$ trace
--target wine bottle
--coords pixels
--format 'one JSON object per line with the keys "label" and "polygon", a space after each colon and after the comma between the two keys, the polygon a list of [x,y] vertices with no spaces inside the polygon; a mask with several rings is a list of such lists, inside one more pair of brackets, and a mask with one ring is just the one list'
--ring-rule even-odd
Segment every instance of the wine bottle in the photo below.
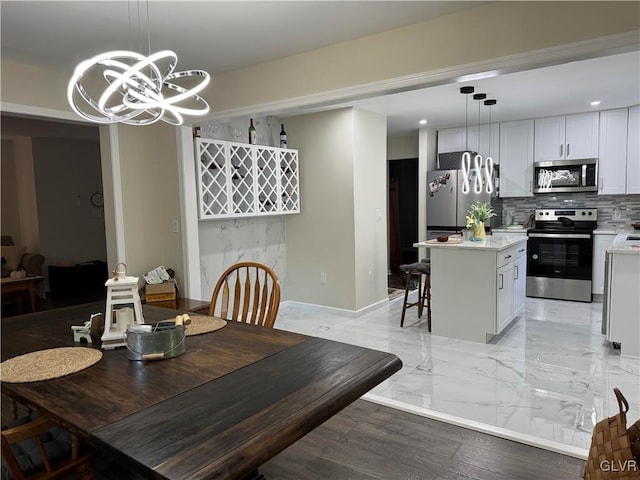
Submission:
{"label": "wine bottle", "polygon": [[250,145],[251,144],[256,144],[256,130],[253,123],[253,119],[251,117],[250,122],[250,126],[248,132],[249,136],[248,136]]}
{"label": "wine bottle", "polygon": [[280,141],[280,148],[287,148],[287,135],[284,129],[284,124],[281,124]]}

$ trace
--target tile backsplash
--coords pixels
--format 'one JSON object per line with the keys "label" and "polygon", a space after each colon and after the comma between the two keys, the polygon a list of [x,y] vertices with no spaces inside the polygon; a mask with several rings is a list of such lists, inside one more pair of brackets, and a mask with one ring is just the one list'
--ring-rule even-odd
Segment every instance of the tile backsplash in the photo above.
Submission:
{"label": "tile backsplash", "polygon": [[[574,193],[540,194],[530,197],[498,199],[495,203],[495,209],[499,219],[504,223],[503,213],[508,209],[514,211],[514,224],[522,224],[526,222],[529,216],[535,209],[550,208],[598,208],[598,222],[599,228],[612,227],[624,227],[636,222],[640,222],[640,195],[599,195],[594,192],[584,192],[582,193]],[[616,209],[619,213],[619,218],[614,216]]]}

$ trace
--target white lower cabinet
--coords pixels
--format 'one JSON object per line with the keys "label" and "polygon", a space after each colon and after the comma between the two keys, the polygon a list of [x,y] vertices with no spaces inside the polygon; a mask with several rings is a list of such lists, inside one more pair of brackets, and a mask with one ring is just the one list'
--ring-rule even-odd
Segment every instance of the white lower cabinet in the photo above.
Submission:
{"label": "white lower cabinet", "polygon": [[596,233],[594,236],[593,259],[592,270],[592,294],[604,295],[605,275],[605,266],[606,250],[617,235],[615,233],[609,234],[600,234]]}
{"label": "white lower cabinet", "polygon": [[512,319],[512,316],[514,304],[514,284],[513,280],[514,274],[514,267],[513,263],[510,263],[497,269],[497,332],[500,333]]}
{"label": "white lower cabinet", "polygon": [[497,260],[498,263],[496,283],[497,293],[496,292],[497,306],[496,330],[498,334],[515,318],[524,310],[526,299],[526,244],[521,244],[505,252],[499,252]]}

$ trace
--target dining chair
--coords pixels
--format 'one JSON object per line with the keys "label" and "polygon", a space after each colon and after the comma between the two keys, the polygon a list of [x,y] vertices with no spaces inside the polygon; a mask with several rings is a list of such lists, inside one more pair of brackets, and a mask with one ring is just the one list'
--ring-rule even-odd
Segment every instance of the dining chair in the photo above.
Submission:
{"label": "dining chair", "polygon": [[70,474],[75,471],[79,480],[88,480],[92,478],[90,466],[92,452],[84,445],[80,445],[78,437],[51,421],[33,413],[15,421],[3,428],[1,432],[2,480],[28,480],[32,479],[45,480],[57,479]]}
{"label": "dining chair", "polygon": [[209,312],[210,316],[273,328],[279,307],[280,299],[280,285],[277,276],[273,270],[267,266],[256,262],[240,262],[229,267],[221,276],[217,282],[213,291]]}

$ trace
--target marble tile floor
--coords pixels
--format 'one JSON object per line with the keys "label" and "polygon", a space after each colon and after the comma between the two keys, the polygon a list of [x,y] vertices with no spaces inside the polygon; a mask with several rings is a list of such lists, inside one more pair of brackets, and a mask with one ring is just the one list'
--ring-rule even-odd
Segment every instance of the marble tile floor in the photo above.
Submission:
{"label": "marble tile floor", "polygon": [[640,360],[622,357],[605,343],[601,330],[602,304],[528,298],[526,311],[494,342],[486,344],[457,340],[430,334],[426,330],[426,318],[418,319],[416,307],[407,310],[404,329],[399,326],[402,304],[401,297],[396,297],[380,308],[356,318],[285,304],[281,308],[275,328],[321,337],[394,353],[403,360],[403,369],[366,394],[366,399],[393,407],[577,457],[586,459],[594,423],[619,411],[613,388],[618,386],[629,402],[628,423],[640,418]]}

